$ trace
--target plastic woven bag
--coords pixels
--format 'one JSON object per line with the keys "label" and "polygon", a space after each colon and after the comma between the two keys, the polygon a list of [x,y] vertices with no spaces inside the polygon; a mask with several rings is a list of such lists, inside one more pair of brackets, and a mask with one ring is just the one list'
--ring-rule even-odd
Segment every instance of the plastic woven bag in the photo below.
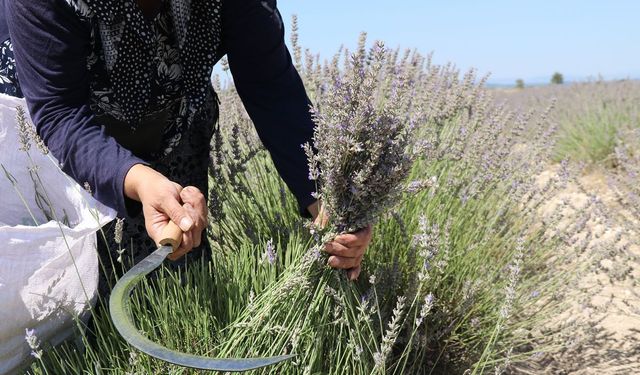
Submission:
{"label": "plastic woven bag", "polygon": [[10,373],[27,364],[32,357],[32,350],[27,341],[27,331],[38,339],[41,344],[47,342],[54,345],[65,339],[73,332],[74,318],[83,315],[95,299],[97,292],[98,270],[98,257],[96,251],[96,232],[100,227],[114,218],[115,212],[94,200],[91,195],[60,170],[57,161],[49,154],[43,154],[33,143],[28,152],[21,151],[20,134],[17,127],[16,110],[18,106],[26,109],[25,101],[0,94],[0,374]]}

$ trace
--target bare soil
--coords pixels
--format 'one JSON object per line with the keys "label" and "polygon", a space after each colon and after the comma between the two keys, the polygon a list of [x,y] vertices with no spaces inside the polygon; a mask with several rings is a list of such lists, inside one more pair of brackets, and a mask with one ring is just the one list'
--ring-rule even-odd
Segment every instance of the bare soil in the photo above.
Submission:
{"label": "bare soil", "polygon": [[[639,218],[632,216],[608,185],[605,172],[595,170],[569,183],[542,206],[538,212],[543,220],[549,219],[559,210],[563,210],[563,217],[558,224],[560,230],[581,221],[585,224],[575,235],[576,243],[569,251],[575,251],[576,246],[583,250],[577,252],[576,262],[585,261],[588,266],[571,287],[573,291],[565,296],[571,300],[567,311],[548,322],[549,329],[564,332],[562,348],[555,353],[546,355],[529,369],[522,369],[521,373],[545,374],[640,374],[640,268]],[[541,183],[557,172],[557,166],[544,172],[539,178]]]}

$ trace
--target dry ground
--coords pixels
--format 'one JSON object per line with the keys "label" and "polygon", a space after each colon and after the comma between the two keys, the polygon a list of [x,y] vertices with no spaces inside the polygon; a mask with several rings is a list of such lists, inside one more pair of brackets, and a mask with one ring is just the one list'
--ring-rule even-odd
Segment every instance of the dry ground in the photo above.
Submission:
{"label": "dry ground", "polygon": [[[576,253],[576,262],[587,261],[588,266],[570,289],[575,290],[564,297],[570,300],[568,311],[547,323],[550,329],[560,329],[565,332],[562,348],[559,352],[543,357],[538,364],[522,372],[536,374],[640,374],[640,284],[640,242],[637,230],[640,226],[637,218],[631,216],[607,184],[605,172],[592,171],[569,183],[542,206],[539,211],[542,220],[550,220],[558,210],[563,210],[563,219],[558,223],[557,230],[564,230],[570,225],[583,225],[574,238],[573,251],[577,248],[584,249]],[[558,170],[556,166],[543,173],[538,181],[543,182]]]}

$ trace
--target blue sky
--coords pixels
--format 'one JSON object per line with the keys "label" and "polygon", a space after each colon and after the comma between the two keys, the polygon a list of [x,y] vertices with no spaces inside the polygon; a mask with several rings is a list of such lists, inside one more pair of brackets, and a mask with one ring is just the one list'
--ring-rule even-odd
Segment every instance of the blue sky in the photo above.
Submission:
{"label": "blue sky", "polygon": [[278,6],[286,23],[290,24],[291,14],[298,14],[301,44],[324,57],[330,57],[343,43],[349,47],[355,46],[360,31],[367,31],[370,39],[382,39],[391,47],[414,47],[425,53],[433,51],[435,61],[439,63],[450,61],[464,69],[475,67],[482,73],[491,72],[493,83],[510,83],[517,78],[522,78],[527,82],[546,82],[554,71],[559,71],[569,79],[583,79],[600,75],[608,79],[629,77],[640,78],[640,0],[565,0],[512,1],[502,0],[438,0],[278,0]]}

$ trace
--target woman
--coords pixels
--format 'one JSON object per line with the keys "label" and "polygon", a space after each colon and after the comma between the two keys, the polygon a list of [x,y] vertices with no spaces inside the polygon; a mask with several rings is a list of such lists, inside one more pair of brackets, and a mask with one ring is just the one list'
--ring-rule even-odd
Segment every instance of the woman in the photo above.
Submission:
{"label": "woman", "polygon": [[[284,43],[283,23],[274,1],[237,0],[0,0],[3,11],[0,17],[0,40],[13,47],[17,71],[11,79],[15,84],[14,96],[23,93],[38,132],[65,172],[81,184],[88,185],[98,200],[117,210],[119,216],[125,218],[122,245],[135,251],[134,262],[154,249],[160,233],[171,219],[185,231],[178,255],[208,248],[202,234],[207,226],[207,167],[210,141],[218,114],[218,103],[210,78],[213,65],[226,53],[237,90],[264,144],[269,151],[279,173],[295,196],[303,215],[317,218],[319,204],[310,196],[315,187],[308,179],[308,166],[300,145],[312,139],[313,125],[308,109],[310,103]],[[350,279],[358,278],[363,254],[372,235],[369,229],[350,235],[340,236],[326,246],[331,267],[348,269]],[[118,248],[110,234],[110,243],[100,249],[101,254]],[[5,65],[11,65],[11,48],[3,48]]]}

